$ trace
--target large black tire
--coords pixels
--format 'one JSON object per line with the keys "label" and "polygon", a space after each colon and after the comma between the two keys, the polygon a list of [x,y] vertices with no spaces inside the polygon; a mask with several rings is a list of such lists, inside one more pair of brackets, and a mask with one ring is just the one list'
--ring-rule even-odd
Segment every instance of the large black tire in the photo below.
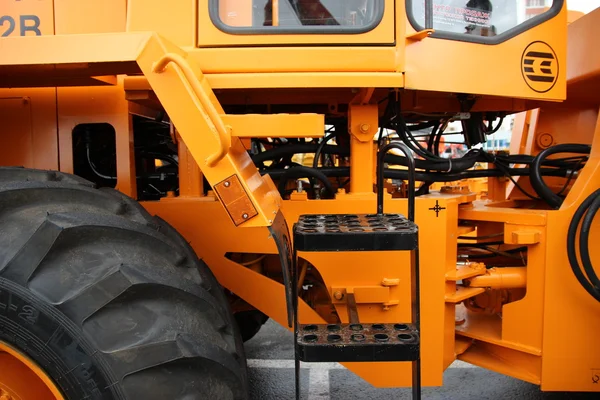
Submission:
{"label": "large black tire", "polygon": [[243,342],[245,342],[253,338],[260,330],[264,324],[268,321],[269,317],[263,313],[257,310],[250,310],[246,311],[242,311],[234,314],[234,317],[239,329]]}
{"label": "large black tire", "polygon": [[97,190],[90,182],[64,173],[16,168],[0,168],[0,339],[24,352],[44,370],[68,400],[93,399],[243,399],[247,397],[247,377],[242,342],[222,289],[205,264],[198,260],[193,251],[176,231],[162,220],[152,217],[135,201],[113,190]]}

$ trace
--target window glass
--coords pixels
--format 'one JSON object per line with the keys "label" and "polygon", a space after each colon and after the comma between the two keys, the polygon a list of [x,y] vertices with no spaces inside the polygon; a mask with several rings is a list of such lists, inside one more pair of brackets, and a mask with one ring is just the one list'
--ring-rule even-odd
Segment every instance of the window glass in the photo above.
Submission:
{"label": "window glass", "polygon": [[366,27],[370,29],[379,22],[383,13],[383,0],[218,0],[218,13],[221,23],[228,27],[265,29],[294,30],[315,30],[315,26],[320,32],[325,27],[334,30],[364,31]]}
{"label": "window glass", "polygon": [[[553,6],[553,0],[431,0],[433,4],[433,28],[437,31],[466,34],[470,35],[491,37],[499,35],[520,25],[531,19],[547,12]],[[418,25],[425,26],[425,0],[412,0],[412,14]]]}

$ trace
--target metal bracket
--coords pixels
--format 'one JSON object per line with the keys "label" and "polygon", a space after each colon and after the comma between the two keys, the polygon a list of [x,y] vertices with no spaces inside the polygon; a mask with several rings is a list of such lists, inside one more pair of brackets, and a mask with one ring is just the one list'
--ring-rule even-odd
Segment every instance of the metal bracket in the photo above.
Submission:
{"label": "metal bracket", "polygon": [[406,38],[407,40],[416,41],[420,41],[432,35],[435,31],[434,29],[426,29],[419,31],[407,36]]}

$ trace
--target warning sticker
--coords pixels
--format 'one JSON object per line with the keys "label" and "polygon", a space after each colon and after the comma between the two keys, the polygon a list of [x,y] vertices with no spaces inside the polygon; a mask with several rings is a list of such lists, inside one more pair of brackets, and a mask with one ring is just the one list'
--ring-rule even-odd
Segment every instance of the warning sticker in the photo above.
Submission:
{"label": "warning sticker", "polygon": [[[432,0],[433,22],[433,28],[442,31],[488,36],[496,35],[511,29],[526,20],[525,3],[513,0]],[[413,0],[412,5],[413,16],[423,27],[424,23],[425,0]]]}
{"label": "warning sticker", "polygon": [[489,11],[484,11],[477,9],[465,7],[459,7],[448,5],[442,5],[434,3],[433,10],[434,23],[449,25],[455,25],[459,24],[463,26],[466,23],[478,26],[489,27],[491,26],[491,19],[492,13]]}

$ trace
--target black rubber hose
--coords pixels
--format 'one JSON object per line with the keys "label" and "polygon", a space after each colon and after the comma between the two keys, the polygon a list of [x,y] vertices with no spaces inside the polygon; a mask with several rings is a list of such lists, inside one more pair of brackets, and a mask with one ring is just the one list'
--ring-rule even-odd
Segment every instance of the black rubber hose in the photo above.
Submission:
{"label": "black rubber hose", "polygon": [[596,290],[600,291],[600,280],[595,272],[591,261],[589,249],[589,236],[593,220],[600,207],[600,196],[595,197],[588,210],[584,218],[581,226],[579,242],[580,256],[584,270],[589,280]]}
{"label": "black rubber hose", "polygon": [[433,148],[438,131],[441,127],[440,122],[433,127],[433,128],[429,136],[428,141],[427,150],[432,153],[435,154],[433,150]]}
{"label": "black rubber hose", "polygon": [[[279,159],[288,156],[301,153],[315,153],[319,145],[311,144],[290,144],[265,151],[252,157],[255,164],[260,165],[269,160]],[[474,166],[477,161],[483,161],[481,150],[472,150],[461,158],[451,159],[451,172],[457,172],[464,171]],[[439,160],[415,160],[417,169],[447,172],[449,168],[449,160],[440,158]],[[341,156],[349,156],[350,152],[349,148],[332,145],[324,145],[322,152],[329,154],[333,154]],[[385,158],[386,163],[398,165],[406,165],[406,158],[389,154]]]}
{"label": "black rubber hose", "polygon": [[329,141],[337,135],[337,132],[332,132],[323,139],[319,144],[315,152],[313,163],[313,168],[317,168],[318,167],[319,159],[323,150],[323,149],[328,141]]}
{"label": "black rubber hose", "polygon": [[444,134],[444,130],[445,129],[441,128],[440,129],[437,133],[435,139],[432,151],[436,156],[439,156],[439,148],[443,134]]}
{"label": "black rubber hose", "polygon": [[551,155],[558,153],[566,153],[589,154],[591,150],[591,146],[582,144],[561,144],[546,149],[539,153],[534,159],[530,169],[530,178],[531,184],[537,195],[552,207],[556,209],[560,208],[563,202],[563,199],[552,191],[545,183],[540,172],[541,166],[545,159]]}
{"label": "black rubber hose", "polygon": [[[573,272],[576,278],[585,290],[600,303],[600,288],[597,276],[593,270],[589,256],[589,229],[594,216],[600,206],[600,189],[598,189],[587,198],[582,203],[576,211],[571,221],[567,234],[567,252],[570,265]],[[575,242],[579,225],[586,211],[591,216],[588,220],[587,215],[584,221],[584,225],[587,221],[588,226],[582,225],[580,241],[580,249],[582,260],[586,273],[584,273],[579,263],[577,258]]]}
{"label": "black rubber hose", "polygon": [[[505,164],[506,168],[511,164],[529,164],[533,163],[533,157],[521,155],[507,156],[494,156],[478,149],[471,150],[461,158],[456,158],[451,160],[451,168],[450,172],[457,173],[466,171],[474,166],[476,162],[487,162],[499,164]],[[257,165],[261,165],[264,161],[278,159],[300,153],[315,153],[319,145],[313,144],[289,144],[275,148],[253,156],[252,159]],[[448,160],[439,158],[439,161],[435,160],[415,160],[417,169],[444,172],[448,172]],[[571,157],[562,159],[541,160],[541,164],[545,166],[551,166],[559,168],[574,168],[575,162],[568,162],[571,160],[580,160],[581,157]],[[345,157],[350,155],[350,148],[333,145],[324,145],[322,152],[329,154],[333,154]],[[385,156],[385,162],[389,164],[402,165],[406,166],[406,159],[403,157],[389,154]],[[568,175],[563,173],[555,175],[547,173],[547,168],[542,175],[565,176]],[[502,176],[502,173],[497,175],[482,175],[485,176]],[[523,174],[517,174],[515,176],[519,176]]]}
{"label": "black rubber hose", "polygon": [[[450,182],[470,178],[493,177],[499,177],[507,175],[503,171],[496,169],[489,169],[487,170],[472,170],[454,173],[429,173],[416,171],[415,175],[417,181],[426,182]],[[350,167],[322,167],[315,170],[330,178],[350,177]],[[384,177],[390,179],[406,180],[409,178],[407,170],[402,170],[386,168],[384,171]],[[273,179],[282,179],[287,172],[293,169],[297,169],[302,167],[294,167],[289,169],[278,169],[261,171],[262,174],[267,174]],[[569,173],[562,170],[551,168],[545,168],[541,170],[543,176],[551,176],[564,177]],[[529,168],[515,168],[510,170],[510,176],[525,176],[529,175]]]}
{"label": "black rubber hose", "polygon": [[411,131],[416,131],[434,127],[440,122],[436,121],[430,121],[432,122],[418,123],[420,124],[411,125],[407,125],[407,129]]}
{"label": "black rubber hose", "polygon": [[[504,119],[504,117],[501,117],[498,123],[495,128],[491,129],[489,129],[486,133],[486,135],[490,135],[495,133],[499,130],[503,123]],[[490,128],[491,126],[491,120],[490,122]]]}
{"label": "black rubber hose", "polygon": [[291,179],[306,177],[310,177],[318,179],[324,186],[329,195],[333,197],[335,190],[332,184],[329,180],[327,176],[322,172],[317,169],[305,167],[291,167],[293,168],[286,169],[279,179],[278,189],[281,194],[285,193],[287,182]]}
{"label": "black rubber hose", "polygon": [[[273,148],[253,156],[252,159],[257,165],[269,160],[279,159],[286,156],[303,153],[314,153],[317,151],[318,145],[306,143],[308,144],[290,144]],[[350,152],[348,148],[332,145],[324,145],[322,151],[328,154],[334,154],[344,156],[348,156]]]}

